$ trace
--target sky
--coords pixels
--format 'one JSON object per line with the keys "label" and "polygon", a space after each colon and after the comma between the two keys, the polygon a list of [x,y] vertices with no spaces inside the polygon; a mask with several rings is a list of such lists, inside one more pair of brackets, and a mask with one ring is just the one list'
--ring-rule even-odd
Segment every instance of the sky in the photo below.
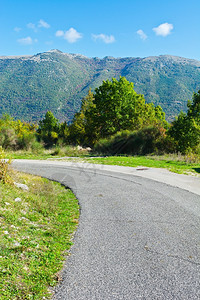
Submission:
{"label": "sky", "polygon": [[106,56],[121,57],[144,57],[162,55],[173,55],[200,60],[200,0],[108,0],[55,0],[0,0],[0,56],[21,55],[31,55],[55,49],[68,53],[76,53],[84,55],[88,57],[98,57],[102,58]]}

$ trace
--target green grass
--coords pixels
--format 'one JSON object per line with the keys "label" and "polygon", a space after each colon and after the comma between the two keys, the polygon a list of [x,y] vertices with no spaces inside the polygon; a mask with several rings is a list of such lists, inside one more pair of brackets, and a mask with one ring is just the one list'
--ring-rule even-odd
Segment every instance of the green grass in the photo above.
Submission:
{"label": "green grass", "polygon": [[153,168],[165,168],[173,172],[183,174],[191,175],[200,176],[200,166],[199,157],[194,155],[181,156],[181,155],[172,154],[170,155],[166,155],[158,156],[154,155],[142,156],[118,156],[96,157],[74,158],[62,159],[65,161],[70,161],[90,163],[99,164],[124,166],[131,167],[137,167],[141,166]]}
{"label": "green grass", "polygon": [[76,149],[78,148],[69,146],[69,147],[47,150],[40,154],[32,153],[25,151],[10,152],[6,152],[6,158],[10,158],[13,159],[17,158],[26,159],[53,159],[62,158],[67,161],[88,162],[92,163],[114,165],[134,167],[141,166],[159,168],[165,168],[173,172],[185,174],[196,175],[198,176],[200,173],[200,157],[195,154],[182,155],[178,154],[158,155],[136,156],[118,156],[96,157],[92,156],[94,154],[90,154],[86,151],[78,150]]}
{"label": "green grass", "polygon": [[51,287],[55,286],[60,277],[59,272],[62,268],[65,257],[72,244],[72,240],[73,234],[77,226],[79,215],[79,207],[78,202],[72,192],[59,184],[42,178],[12,171],[11,177],[13,181],[28,185],[30,191],[24,191],[11,184],[4,184],[0,181],[0,192],[1,196],[0,201],[0,300],[47,299],[51,297]]}
{"label": "green grass", "polygon": [[165,168],[173,172],[184,174],[199,175],[200,173],[200,164],[197,159],[197,162],[190,162],[190,159],[182,156],[172,155],[167,155],[163,156],[127,156],[129,157],[121,156],[100,157],[86,158],[85,157],[84,161],[87,162],[99,164],[115,165],[122,166],[135,167],[142,166],[156,168]]}
{"label": "green grass", "polygon": [[78,147],[68,146],[62,147],[54,147],[50,149],[42,149],[38,152],[29,151],[25,150],[12,151],[6,150],[6,158],[13,159],[43,159],[64,157],[85,157],[89,156],[89,152],[85,149],[79,149]]}

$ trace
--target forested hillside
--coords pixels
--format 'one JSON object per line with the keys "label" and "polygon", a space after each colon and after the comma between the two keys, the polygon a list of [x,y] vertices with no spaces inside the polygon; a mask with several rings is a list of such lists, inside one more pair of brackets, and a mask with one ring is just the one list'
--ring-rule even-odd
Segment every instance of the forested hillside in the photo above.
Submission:
{"label": "forested hillside", "polygon": [[142,58],[120,58],[106,57],[102,59],[96,58],[90,58],[80,55],[63,53],[57,50],[53,50],[48,52],[39,54],[32,56],[10,57],[0,57],[0,115],[7,113],[15,117],[28,121],[37,121],[44,117],[47,110],[51,110],[61,121],[66,120],[71,121],[75,113],[79,110],[81,103],[81,99],[86,96],[90,87],[94,89],[101,85],[103,80],[125,76],[129,81],[133,82],[136,92],[143,94],[147,102],[152,102],[156,105],[160,105],[165,112],[168,120],[172,120],[181,110],[186,111],[187,107],[187,101],[192,98],[193,92],[197,92],[199,88],[200,76],[200,62],[198,61],[172,56],[165,56]]}

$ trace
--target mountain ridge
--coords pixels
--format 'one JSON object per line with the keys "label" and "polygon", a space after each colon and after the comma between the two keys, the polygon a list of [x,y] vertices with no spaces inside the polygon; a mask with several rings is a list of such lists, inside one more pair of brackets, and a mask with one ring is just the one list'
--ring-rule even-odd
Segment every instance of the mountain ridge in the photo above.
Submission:
{"label": "mountain ridge", "polygon": [[187,100],[191,98],[193,93],[200,89],[200,61],[171,55],[150,56],[142,58],[138,57],[128,57],[116,58],[108,56],[101,58],[96,57],[90,58],[80,54],[65,53],[53,48],[52,50],[34,55],[12,56],[0,56],[0,114],[8,113],[17,118],[21,118],[27,121],[37,121],[42,118],[47,110],[51,110],[60,120],[64,120],[71,121],[75,112],[80,108],[81,100],[87,93],[89,88],[93,90],[101,84],[103,80],[110,79],[113,77],[125,76],[128,80],[134,82],[134,89],[139,93],[144,94],[146,100],[162,107],[166,114],[168,120],[172,120],[181,110],[186,111],[187,107]]}

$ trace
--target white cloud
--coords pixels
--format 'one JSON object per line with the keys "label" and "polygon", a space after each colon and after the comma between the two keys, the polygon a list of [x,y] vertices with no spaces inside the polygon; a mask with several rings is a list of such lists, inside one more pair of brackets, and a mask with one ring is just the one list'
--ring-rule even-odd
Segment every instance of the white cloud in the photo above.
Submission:
{"label": "white cloud", "polygon": [[153,28],[153,30],[156,34],[156,35],[165,37],[166,36],[170,34],[174,27],[173,28],[173,24],[165,23],[162,24],[157,27]]}
{"label": "white cloud", "polygon": [[37,28],[35,24],[32,23],[28,23],[27,26],[28,28],[33,30],[33,31],[37,32]]}
{"label": "white cloud", "polygon": [[39,31],[38,30],[38,28],[46,28],[46,29],[50,28],[50,25],[46,22],[44,20],[40,19],[40,21],[36,24],[32,23],[28,23],[27,26],[27,28],[31,29],[35,32]]}
{"label": "white cloud", "polygon": [[31,44],[35,43],[39,41],[36,39],[33,40],[30,36],[29,37],[23,38],[17,40],[19,44],[20,43],[22,45],[33,45]]}
{"label": "white cloud", "polygon": [[137,32],[138,36],[139,35],[142,40],[146,40],[147,39],[147,35],[145,34],[143,30],[139,29]]}
{"label": "white cloud", "polygon": [[50,28],[50,25],[48,23],[41,19],[38,23],[38,27],[46,28],[46,29]]}
{"label": "white cloud", "polygon": [[99,35],[92,34],[92,38],[96,41],[97,40],[101,40],[105,43],[107,44],[115,42],[115,37],[112,35],[109,36],[104,34],[97,34]]}
{"label": "white cloud", "polygon": [[18,27],[15,27],[14,30],[16,32],[20,32],[22,29]]}
{"label": "white cloud", "polygon": [[58,30],[55,35],[57,36],[55,37],[60,37],[64,36],[64,31],[60,30]]}
{"label": "white cloud", "polygon": [[72,28],[69,29],[69,30],[65,32],[61,30],[58,30],[55,35],[57,36],[55,37],[62,37],[70,43],[74,43],[78,41],[78,40],[82,38],[82,34],[76,31],[76,29]]}

